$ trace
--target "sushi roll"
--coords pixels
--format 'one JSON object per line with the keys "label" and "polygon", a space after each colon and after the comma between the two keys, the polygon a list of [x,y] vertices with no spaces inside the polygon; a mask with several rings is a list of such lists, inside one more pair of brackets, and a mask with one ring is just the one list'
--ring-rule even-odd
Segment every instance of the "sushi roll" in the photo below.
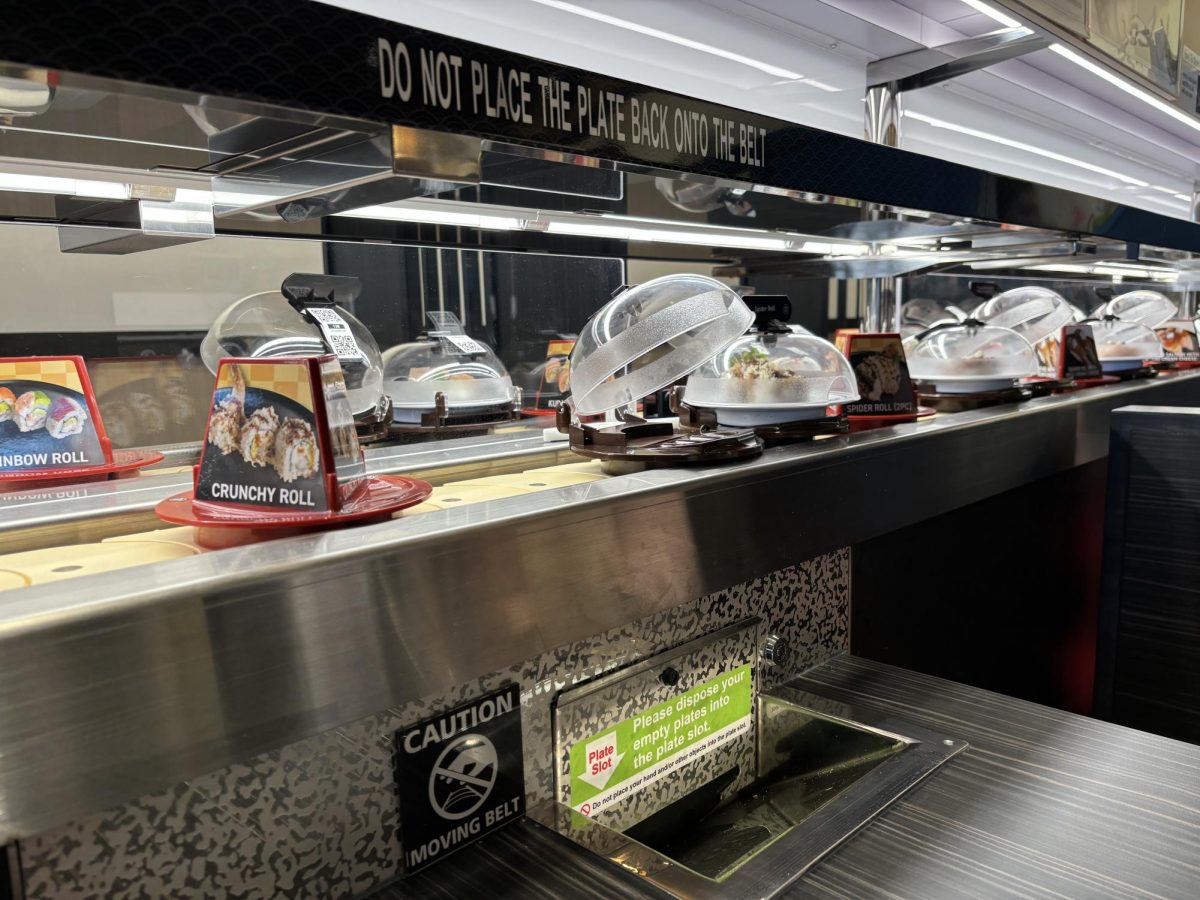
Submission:
{"label": "sushi roll", "polygon": [[13,417],[21,432],[29,432],[37,430],[43,427],[50,409],[51,403],[50,397],[46,392],[39,390],[24,392],[16,401],[13,407]]}
{"label": "sushi roll", "polygon": [[53,437],[60,440],[72,435],[81,434],[88,417],[82,405],[73,399],[63,396],[56,398],[51,406],[45,422],[46,431]]}
{"label": "sushi roll", "polygon": [[273,407],[265,406],[254,411],[247,419],[240,432],[239,445],[243,461],[255,467],[264,467],[272,462],[276,435],[279,428],[279,418]]}
{"label": "sushi roll", "polygon": [[228,454],[238,450],[241,430],[244,423],[244,417],[242,405],[233,399],[222,400],[213,411],[209,421],[207,436],[208,442],[218,448],[222,454]]}
{"label": "sushi roll", "polygon": [[282,422],[276,435],[274,449],[274,468],[283,481],[289,483],[301,478],[310,477],[317,473],[319,461],[319,451],[313,431],[309,423],[297,418],[289,417]]}
{"label": "sushi roll", "polygon": [[16,402],[16,398],[12,390],[6,387],[0,387],[0,422],[8,421],[12,419],[13,415],[13,408]]}

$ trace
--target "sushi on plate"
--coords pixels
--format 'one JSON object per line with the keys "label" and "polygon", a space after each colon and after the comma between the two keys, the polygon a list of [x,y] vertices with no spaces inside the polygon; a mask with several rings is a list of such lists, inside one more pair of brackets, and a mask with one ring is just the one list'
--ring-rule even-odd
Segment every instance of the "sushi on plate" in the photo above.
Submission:
{"label": "sushi on plate", "polygon": [[82,405],[72,398],[62,396],[54,400],[47,415],[45,425],[47,431],[53,438],[62,439],[82,432],[88,417]]}
{"label": "sushi on plate", "polygon": [[13,417],[21,432],[31,432],[42,428],[45,424],[51,405],[50,396],[45,392],[40,390],[26,391],[17,398],[13,408]]}
{"label": "sushi on plate", "polygon": [[319,451],[313,430],[308,423],[298,418],[290,417],[284,419],[276,434],[274,448],[274,468],[284,482],[290,483],[300,478],[312,477],[317,472],[319,460]]}
{"label": "sushi on plate", "polygon": [[240,432],[239,445],[243,461],[255,467],[265,467],[273,461],[274,447],[279,424],[278,416],[273,407],[265,406],[254,411],[247,419]]}
{"label": "sushi on plate", "polygon": [[12,419],[13,413],[13,408],[16,402],[16,398],[12,390],[6,387],[0,387],[0,422],[8,421]]}

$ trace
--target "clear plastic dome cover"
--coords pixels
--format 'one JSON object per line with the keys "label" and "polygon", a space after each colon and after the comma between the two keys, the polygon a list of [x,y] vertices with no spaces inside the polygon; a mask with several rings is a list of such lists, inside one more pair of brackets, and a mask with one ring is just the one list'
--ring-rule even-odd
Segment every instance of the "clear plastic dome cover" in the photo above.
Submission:
{"label": "clear plastic dome cover", "polygon": [[988,324],[1013,330],[1034,345],[1049,337],[1058,335],[1062,328],[1073,321],[1074,309],[1060,294],[1046,288],[1035,286],[1026,286],[1004,291],[981,304],[974,313],[974,317]]}
{"label": "clear plastic dome cover", "polygon": [[1153,329],[1178,315],[1178,305],[1163,294],[1153,290],[1139,289],[1119,295],[1100,308],[1098,312],[1099,317],[1113,316],[1125,321],[1135,322]]}
{"label": "clear plastic dome cover", "polygon": [[960,317],[956,316],[936,300],[924,298],[914,298],[903,303],[900,310],[900,320],[902,326],[920,326],[927,328],[942,321],[953,320]]}
{"label": "clear plastic dome cover", "polygon": [[974,324],[969,321],[963,324],[939,328],[905,345],[910,372],[914,378],[961,391],[983,390],[1036,374],[1038,364],[1034,348],[1028,341],[1012,329],[986,324]]}
{"label": "clear plastic dome cover", "polygon": [[516,398],[516,391],[506,368],[490,347],[466,336],[459,329],[451,334],[432,334],[425,338],[392,347],[384,353],[384,390],[391,399],[397,421],[406,418],[401,411],[432,410],[436,405],[436,394],[443,394],[448,412],[511,404]]}
{"label": "clear plastic dome cover", "polygon": [[1109,317],[1091,323],[1098,354],[1102,364],[1121,363],[1140,364],[1145,361],[1162,359],[1163,353],[1162,344],[1152,328],[1138,322]]}
{"label": "clear plastic dome cover", "polygon": [[717,410],[719,422],[733,424],[759,424],[762,412],[787,412],[790,419],[803,418],[806,410],[823,417],[828,406],[845,404],[859,399],[856,377],[848,361],[831,343],[810,334],[750,333],[736,341],[689,376],[683,398],[689,405]]}
{"label": "clear plastic dome cover", "polygon": [[[227,357],[263,358],[320,356],[331,352],[323,338],[320,329],[301,315],[279,291],[266,291],[247,296],[232,304],[219,314],[201,343],[201,356],[206,366],[215,376],[220,359]],[[356,415],[374,411],[383,397],[383,366],[378,344],[364,324],[339,305],[337,312],[347,324],[362,355],[360,359],[340,358],[352,408]]]}
{"label": "clear plastic dome cover", "polygon": [[956,306],[943,306],[939,301],[923,298],[915,298],[902,304],[900,311],[900,333],[905,339],[914,336],[935,325],[963,320],[967,316]]}
{"label": "clear plastic dome cover", "polygon": [[744,334],[754,321],[754,314],[729,286],[706,276],[684,274],[659,277],[624,291],[594,314],[583,329],[571,355],[571,387],[577,412],[587,415],[598,414],[626,406],[675,382],[724,350]]}

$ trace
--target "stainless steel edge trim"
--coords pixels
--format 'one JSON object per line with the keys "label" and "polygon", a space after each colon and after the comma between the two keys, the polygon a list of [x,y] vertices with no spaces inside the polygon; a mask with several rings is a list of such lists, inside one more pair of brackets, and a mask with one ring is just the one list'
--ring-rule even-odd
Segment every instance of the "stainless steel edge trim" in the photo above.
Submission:
{"label": "stainless steel edge trim", "polygon": [[[57,544],[69,543],[72,533],[94,539],[128,530],[112,520],[123,516],[133,525],[146,529],[166,526],[152,515],[158,501],[192,486],[191,473],[156,474],[152,467],[141,476],[80,484],[61,483],[0,494],[0,552],[16,552],[28,532],[53,528],[71,529],[58,536]],[[437,476],[452,469],[455,478],[465,478],[529,468],[544,456],[547,465],[570,454],[564,442],[545,442],[539,430],[517,434],[368,448],[365,454],[369,474],[421,473],[437,481]],[[199,458],[199,444],[181,444],[168,447],[163,465],[193,465]]]}
{"label": "stainless steel edge trim", "polygon": [[1200,400],[1200,375],[1180,374],[891,427],[767,452],[756,461],[702,470],[659,470],[367,526],[282,540],[14,592],[0,604],[0,655],[6,666],[0,689],[0,842],[25,836],[412,699],[421,698],[708,593],[1106,456],[1110,410],[1133,403],[1189,406]]}

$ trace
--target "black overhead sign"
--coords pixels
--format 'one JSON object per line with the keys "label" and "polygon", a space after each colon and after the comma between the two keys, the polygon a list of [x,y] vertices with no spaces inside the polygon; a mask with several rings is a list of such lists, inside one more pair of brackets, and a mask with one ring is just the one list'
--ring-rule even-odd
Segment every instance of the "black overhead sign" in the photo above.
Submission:
{"label": "black overhead sign", "polygon": [[512,685],[395,732],[395,779],[399,796],[401,839],[405,872],[412,874],[524,814],[525,803],[519,685]]}
{"label": "black overhead sign", "polygon": [[774,123],[770,119],[584,72],[564,68],[475,45],[454,47],[430,46],[424,34],[379,36],[366,64],[378,71],[378,96],[397,112],[411,115],[415,108],[432,127],[428,112],[472,122],[474,129],[537,141],[594,150],[601,148],[624,157],[691,167],[713,166],[751,178],[761,175],[766,165],[766,138]]}

